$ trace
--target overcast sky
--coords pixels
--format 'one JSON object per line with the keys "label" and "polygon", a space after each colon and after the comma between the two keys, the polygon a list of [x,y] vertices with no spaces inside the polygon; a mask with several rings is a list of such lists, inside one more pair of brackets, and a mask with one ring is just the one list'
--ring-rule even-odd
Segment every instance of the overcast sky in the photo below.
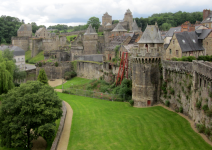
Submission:
{"label": "overcast sky", "polygon": [[0,15],[4,15],[16,17],[25,20],[25,23],[35,22],[39,25],[46,25],[46,26],[58,24],[65,24],[75,26],[73,25],[85,24],[89,18],[94,16],[99,18],[101,22],[103,13],[107,12],[111,15],[113,20],[119,20],[123,19],[125,11],[129,8],[132,12],[134,17],[143,17],[145,18],[152,15],[153,13],[174,12],[181,11],[192,12],[199,11],[203,11],[203,9],[212,9],[212,4],[211,0],[0,0]]}

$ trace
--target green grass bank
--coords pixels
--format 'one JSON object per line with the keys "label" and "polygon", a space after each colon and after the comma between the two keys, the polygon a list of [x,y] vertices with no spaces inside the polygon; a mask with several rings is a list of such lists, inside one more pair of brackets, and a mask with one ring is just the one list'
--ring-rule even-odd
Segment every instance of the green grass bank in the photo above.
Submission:
{"label": "green grass bank", "polygon": [[72,125],[69,142],[68,150],[75,149],[84,149],[88,150],[99,149],[111,150],[115,149],[126,150],[124,149],[136,150],[140,149],[149,150],[154,150],[158,149],[163,150],[172,150],[176,149],[181,150],[188,150],[192,149],[195,150],[212,149],[212,147],[203,140],[191,127],[188,121],[176,113],[167,110],[162,107],[136,108],[130,106],[129,103],[107,101],[96,99],[65,94],[63,93],[58,93],[58,96],[70,104],[74,112],[73,116]]}

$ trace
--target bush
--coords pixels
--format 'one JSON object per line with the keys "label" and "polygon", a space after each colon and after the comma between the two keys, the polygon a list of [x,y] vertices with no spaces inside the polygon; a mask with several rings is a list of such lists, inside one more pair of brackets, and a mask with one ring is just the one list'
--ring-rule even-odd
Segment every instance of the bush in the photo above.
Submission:
{"label": "bush", "polygon": [[204,133],[208,136],[210,136],[211,132],[209,128],[205,128],[205,132]]}
{"label": "bush", "polygon": [[134,105],[134,101],[132,100],[129,101],[129,102],[132,107]]}
{"label": "bush", "polygon": [[212,117],[212,111],[211,110],[207,110],[206,113],[206,114],[208,117]]}
{"label": "bush", "polygon": [[112,58],[112,61],[115,62],[117,60],[114,58]]}
{"label": "bush", "polygon": [[40,61],[38,65],[40,66],[38,67],[42,67],[42,63]]}
{"label": "bush", "polygon": [[201,101],[198,101],[196,104],[196,108],[199,109],[201,108]]}
{"label": "bush", "polygon": [[183,109],[182,105],[179,109],[179,112],[182,113],[183,113]]}
{"label": "bush", "polygon": [[58,62],[55,62],[55,66],[58,67]]}
{"label": "bush", "polygon": [[68,80],[78,75],[77,74],[75,71],[68,71],[70,72],[66,72],[65,75],[66,80]]}
{"label": "bush", "polygon": [[172,87],[170,90],[170,94],[174,95],[175,93],[174,89]]}
{"label": "bush", "polygon": [[205,104],[202,108],[204,111],[205,113],[208,109],[209,111],[209,108],[207,104]]}
{"label": "bush", "polygon": [[205,126],[201,124],[198,124],[196,125],[199,132],[200,133],[204,133],[205,129]]}
{"label": "bush", "polygon": [[165,100],[165,104],[168,108],[170,106],[170,102],[167,100],[166,102]]}

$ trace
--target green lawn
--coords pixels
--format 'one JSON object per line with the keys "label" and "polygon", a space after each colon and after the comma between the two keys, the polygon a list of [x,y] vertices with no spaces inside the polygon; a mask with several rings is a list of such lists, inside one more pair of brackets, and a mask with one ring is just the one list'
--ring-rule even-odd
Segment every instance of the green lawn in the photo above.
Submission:
{"label": "green lawn", "polygon": [[40,52],[34,57],[30,59],[29,63],[36,63],[42,60],[44,60],[44,52],[42,51]]}
{"label": "green lawn", "polygon": [[68,150],[92,150],[96,149],[113,150],[154,150],[158,149],[163,150],[188,150],[192,149],[207,150],[212,149],[212,147],[208,144],[196,133],[193,130],[190,126],[189,122],[176,113],[167,110],[162,107],[137,108],[131,107],[128,103],[107,101],[96,99],[61,93],[58,93],[58,96],[70,104],[74,112],[68,148]]}
{"label": "green lawn", "polygon": [[66,36],[67,40],[68,41],[70,41],[68,42],[75,40],[73,38],[78,36],[76,35],[72,35],[70,36]]}
{"label": "green lawn", "polygon": [[[63,85],[63,89],[67,89],[71,87],[71,86],[80,85],[81,85],[91,82],[91,80],[83,78],[77,77],[72,78],[71,80],[69,80],[64,84]],[[62,89],[62,85],[58,85],[60,86],[55,87],[55,89]]]}

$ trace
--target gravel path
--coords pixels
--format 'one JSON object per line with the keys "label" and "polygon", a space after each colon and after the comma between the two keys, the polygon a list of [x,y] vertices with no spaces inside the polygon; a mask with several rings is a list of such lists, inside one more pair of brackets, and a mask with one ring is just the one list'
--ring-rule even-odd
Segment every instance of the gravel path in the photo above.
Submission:
{"label": "gravel path", "polygon": [[73,111],[71,107],[68,103],[64,101],[66,105],[67,111],[65,122],[63,130],[58,144],[57,149],[58,150],[66,150],[68,146],[70,134],[72,121],[73,113]]}

